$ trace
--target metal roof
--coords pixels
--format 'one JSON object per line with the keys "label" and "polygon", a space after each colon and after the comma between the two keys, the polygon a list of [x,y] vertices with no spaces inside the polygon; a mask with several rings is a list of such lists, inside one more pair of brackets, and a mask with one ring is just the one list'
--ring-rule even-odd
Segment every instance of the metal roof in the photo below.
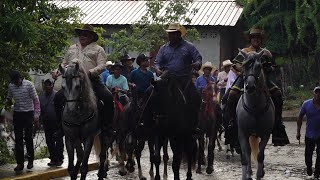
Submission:
{"label": "metal roof", "polygon": [[[53,3],[60,7],[67,7],[74,6],[79,7],[81,11],[85,14],[81,21],[86,24],[98,24],[121,25],[132,24],[140,20],[143,15],[145,15],[147,6],[146,5],[146,1],[127,1],[105,0],[94,1],[90,0],[86,1],[80,0],[76,1],[72,0],[54,0]],[[180,22],[181,24],[186,25],[191,25],[214,26],[220,25],[221,26],[235,26],[243,10],[236,2],[235,0],[196,0],[190,5],[189,10],[194,8],[198,9],[197,13],[195,14],[188,13],[187,16],[191,19],[191,23],[184,22]],[[163,16],[165,12],[165,8],[169,3],[169,2],[165,2],[159,14]]]}

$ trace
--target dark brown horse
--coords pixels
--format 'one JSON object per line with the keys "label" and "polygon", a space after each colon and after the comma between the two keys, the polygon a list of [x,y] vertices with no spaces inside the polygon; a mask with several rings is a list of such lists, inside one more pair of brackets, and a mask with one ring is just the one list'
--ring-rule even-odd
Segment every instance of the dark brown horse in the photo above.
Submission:
{"label": "dark brown horse", "polygon": [[215,100],[215,95],[217,92],[214,84],[208,81],[207,80],[207,84],[202,94],[202,101],[200,109],[199,118],[199,127],[201,131],[202,132],[198,138],[199,145],[198,158],[198,164],[197,173],[201,173],[201,166],[203,162],[204,158],[204,149],[205,145],[204,139],[205,141],[205,136],[209,138],[208,147],[207,165],[206,172],[210,175],[213,171],[214,152],[215,146],[215,142],[217,138],[218,129],[221,123],[221,112],[219,104]]}

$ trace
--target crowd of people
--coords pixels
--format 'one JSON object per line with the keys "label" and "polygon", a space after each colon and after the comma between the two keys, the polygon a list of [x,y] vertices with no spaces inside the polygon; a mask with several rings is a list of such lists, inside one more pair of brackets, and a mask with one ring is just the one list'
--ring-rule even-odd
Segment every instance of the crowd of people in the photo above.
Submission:
{"label": "crowd of people", "polygon": [[[167,30],[169,42],[161,46],[154,62],[154,67],[150,68],[150,57],[144,54],[139,54],[136,59],[125,53],[116,62],[107,61],[107,56],[103,48],[96,43],[98,36],[90,25],[74,30],[79,37],[79,42],[71,46],[68,50],[61,66],[67,66],[70,61],[76,58],[82,61],[85,69],[92,83],[92,87],[98,98],[104,101],[113,101],[115,96],[122,106],[128,104],[130,93],[130,89],[135,88],[139,99],[144,97],[152,79],[165,78],[168,72],[176,76],[186,89],[187,101],[190,105],[190,110],[196,112],[200,102],[200,97],[207,85],[213,85],[216,89],[214,96],[224,111],[229,114],[230,121],[223,123],[226,133],[226,145],[230,144],[227,139],[231,138],[229,130],[235,123],[235,110],[243,85],[241,64],[244,59],[239,55],[231,60],[224,60],[219,69],[209,61],[202,63],[202,56],[193,44],[185,40],[186,29],[178,23],[171,23]],[[34,153],[32,135],[32,124],[39,124],[39,118],[43,123],[46,140],[51,160],[48,166],[60,166],[63,162],[63,132],[61,132],[61,115],[63,103],[63,89],[57,92],[53,89],[55,81],[48,79],[43,82],[44,91],[39,98],[32,83],[24,78],[17,70],[10,73],[11,82],[8,89],[7,104],[14,98],[14,113],[13,120],[15,137],[15,154],[17,166],[13,169],[20,172],[24,167],[24,154],[23,139],[25,140],[28,158],[28,169],[33,168]],[[271,52],[261,47],[264,38],[263,31],[253,28],[248,35],[249,47],[241,49],[246,52],[258,52],[264,49],[266,53],[263,55],[268,82],[268,87],[276,108],[276,121],[273,134],[273,143],[277,146],[282,146],[289,143],[281,118],[282,108],[282,94],[279,87],[274,82],[274,68],[276,68]],[[315,145],[319,144],[319,134],[314,127],[320,127],[316,121],[319,117],[319,98],[320,86],[314,89],[314,101],[309,100],[304,103],[301,110],[298,123],[297,139],[300,139],[300,130],[303,115],[307,115],[308,123],[306,138],[306,162],[308,175],[312,175],[312,155]],[[320,176],[320,163],[317,158],[316,164],[315,175]],[[52,74],[53,80],[62,74],[56,69]],[[111,112],[106,108],[105,113]],[[316,150],[318,155],[320,151]]]}

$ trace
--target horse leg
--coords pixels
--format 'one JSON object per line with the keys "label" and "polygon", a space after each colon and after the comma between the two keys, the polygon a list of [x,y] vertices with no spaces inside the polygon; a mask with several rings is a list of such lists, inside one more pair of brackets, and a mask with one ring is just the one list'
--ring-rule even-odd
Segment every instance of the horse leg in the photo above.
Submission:
{"label": "horse leg", "polygon": [[125,166],[125,162],[124,162],[126,158],[126,155],[124,147],[124,138],[120,138],[119,145],[120,156],[119,159],[120,168],[119,173],[121,176],[125,176],[127,173]]}
{"label": "horse leg", "polygon": [[163,178],[166,179],[167,179],[168,175],[167,174],[167,166],[169,158],[168,151],[168,140],[166,137],[163,142],[163,157],[164,167]]}
{"label": "horse leg", "polygon": [[251,178],[251,173],[252,175],[251,168],[251,162],[250,158],[251,152],[249,141],[249,137],[244,134],[240,129],[238,132],[238,136],[242,152],[241,155],[242,173],[242,180],[250,180]]}
{"label": "horse leg", "polygon": [[259,150],[258,156],[257,158],[258,162],[257,175],[256,173],[257,180],[259,180],[264,177],[265,173],[264,168],[264,163],[265,153],[264,155],[265,148],[270,137],[270,134],[269,136],[262,138],[261,139],[261,140],[259,144]]}
{"label": "horse leg", "polygon": [[156,136],[155,139],[155,147],[154,162],[156,169],[156,171],[155,180],[160,180],[160,175],[159,168],[161,161],[160,150],[161,152],[161,138],[158,136]]}
{"label": "horse leg", "polygon": [[140,159],[141,157],[141,153],[144,147],[145,143],[145,141],[141,140],[139,140],[138,143],[135,153],[138,167],[138,171],[139,179],[142,180],[146,180],[146,177],[144,177],[142,172]]}
{"label": "horse leg", "polygon": [[204,136],[202,133],[198,138],[199,147],[198,158],[198,166],[196,172],[197,173],[202,173],[201,170],[201,165],[203,164],[204,158]]}
{"label": "horse leg", "polygon": [[148,145],[150,156],[150,167],[149,174],[151,178],[154,178],[154,173],[153,168],[155,155],[154,144],[154,140],[152,140],[152,138],[148,140]]}
{"label": "horse leg", "polygon": [[84,144],[84,151],[83,158],[80,170],[81,174],[81,180],[85,180],[86,178],[86,177],[88,170],[88,162],[91,151],[93,146],[94,138],[95,137],[90,137],[88,138],[87,138]]}
{"label": "horse leg", "polygon": [[77,173],[75,172],[74,161],[74,145],[72,140],[68,137],[66,137],[65,140],[66,147],[68,155],[68,172],[70,176],[71,180],[76,180],[77,178]]}
{"label": "horse leg", "polygon": [[84,153],[80,140],[79,140],[75,142],[75,146],[77,158],[77,161],[75,167],[75,172],[77,175],[80,169],[80,165],[81,166],[84,155]]}
{"label": "horse leg", "polygon": [[211,174],[214,170],[213,165],[214,157],[215,141],[215,137],[214,135],[209,137],[208,151],[208,155],[207,159],[208,163],[206,170],[207,174]]}
{"label": "horse leg", "polygon": [[128,135],[128,139],[124,142],[126,142],[126,150],[128,157],[127,163],[126,166],[127,170],[131,173],[134,172],[135,169],[134,166],[135,163],[133,157],[133,153],[136,146],[136,141],[137,141],[132,135]]}
{"label": "horse leg", "polygon": [[99,180],[104,180],[102,179],[106,177],[105,162],[107,158],[107,147],[105,141],[106,141],[106,137],[105,133],[101,132],[103,133],[100,133],[100,141],[101,151],[99,155],[100,161],[98,175]]}
{"label": "horse leg", "polygon": [[217,138],[218,151],[221,152],[222,151],[222,147],[220,142],[221,140],[221,133]]}
{"label": "horse leg", "polygon": [[190,136],[186,139],[184,143],[186,146],[182,147],[186,150],[187,155],[188,163],[187,180],[192,180],[192,163],[196,158],[196,156],[193,156],[196,154],[197,148],[195,147],[197,147],[195,139],[190,135],[188,135]]}
{"label": "horse leg", "polygon": [[172,167],[174,175],[174,180],[180,180],[179,173],[180,166],[182,158],[182,146],[181,139],[175,138],[170,138],[170,143],[173,153],[173,158]]}

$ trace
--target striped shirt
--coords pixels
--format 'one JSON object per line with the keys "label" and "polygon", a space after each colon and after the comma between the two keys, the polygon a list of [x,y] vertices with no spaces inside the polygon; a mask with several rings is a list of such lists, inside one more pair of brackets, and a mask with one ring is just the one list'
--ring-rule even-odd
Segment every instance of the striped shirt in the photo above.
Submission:
{"label": "striped shirt", "polygon": [[26,80],[23,79],[21,84],[20,86],[16,86],[15,84],[10,83],[8,87],[8,92],[7,99],[12,100],[13,97],[14,101],[14,111],[21,112],[35,111],[34,112],[34,116],[39,118],[40,114],[40,106],[39,99],[34,86],[30,81]]}

